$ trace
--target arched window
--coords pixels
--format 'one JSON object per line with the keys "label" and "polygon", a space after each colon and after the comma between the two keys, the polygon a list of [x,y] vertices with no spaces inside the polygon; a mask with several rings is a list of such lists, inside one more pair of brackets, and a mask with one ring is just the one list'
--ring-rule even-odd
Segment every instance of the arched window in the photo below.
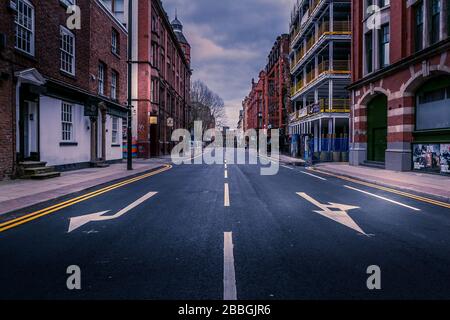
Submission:
{"label": "arched window", "polygon": [[450,76],[440,76],[433,79],[424,84],[416,93],[416,131],[443,129],[450,129]]}

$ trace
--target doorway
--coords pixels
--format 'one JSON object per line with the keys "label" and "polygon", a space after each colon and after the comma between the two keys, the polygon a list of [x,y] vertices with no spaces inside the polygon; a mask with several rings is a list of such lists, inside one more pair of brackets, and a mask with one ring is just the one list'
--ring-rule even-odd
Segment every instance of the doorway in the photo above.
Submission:
{"label": "doorway", "polygon": [[367,160],[370,161],[384,163],[385,161],[385,154],[387,147],[387,96],[380,94],[373,99],[367,106],[367,135],[368,141]]}
{"label": "doorway", "polygon": [[23,100],[20,106],[19,132],[20,138],[20,157],[19,157],[21,161],[39,161],[38,141],[38,122],[39,118],[38,111],[38,106],[37,102],[28,100]]}

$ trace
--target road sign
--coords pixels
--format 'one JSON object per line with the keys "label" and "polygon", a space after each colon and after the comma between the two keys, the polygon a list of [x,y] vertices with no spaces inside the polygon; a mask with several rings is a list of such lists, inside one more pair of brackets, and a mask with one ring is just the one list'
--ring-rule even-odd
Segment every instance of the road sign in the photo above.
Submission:
{"label": "road sign", "polygon": [[167,125],[168,127],[172,127],[174,126],[174,122],[173,118],[169,117],[167,120]]}

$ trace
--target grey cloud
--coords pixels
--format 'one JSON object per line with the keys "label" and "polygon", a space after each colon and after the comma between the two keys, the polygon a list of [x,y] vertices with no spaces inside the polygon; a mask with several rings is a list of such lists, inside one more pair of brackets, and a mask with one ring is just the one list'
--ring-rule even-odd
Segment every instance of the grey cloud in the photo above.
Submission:
{"label": "grey cloud", "polygon": [[259,72],[265,65],[268,54],[276,38],[279,34],[288,32],[288,28],[290,11],[295,0],[230,0],[226,1],[206,0],[163,0],[163,5],[172,19],[177,8],[179,18],[184,25],[185,34],[192,47],[192,67],[194,71],[193,78],[202,80],[214,91],[218,93],[225,101],[229,123],[232,128],[236,125],[240,103],[250,89],[251,78],[256,78]]}

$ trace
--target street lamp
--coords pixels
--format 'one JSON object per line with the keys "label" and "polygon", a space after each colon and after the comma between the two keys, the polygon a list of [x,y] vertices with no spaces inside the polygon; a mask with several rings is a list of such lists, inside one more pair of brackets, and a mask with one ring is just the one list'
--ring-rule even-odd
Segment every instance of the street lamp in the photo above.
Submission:
{"label": "street lamp", "polygon": [[132,18],[133,4],[132,6],[133,1],[129,0],[128,3],[128,54],[127,65],[128,63],[128,98],[127,135],[127,170],[133,170],[132,159],[132,99],[132,93],[131,91],[132,87],[131,83],[132,79],[132,66],[131,62],[132,58]]}

